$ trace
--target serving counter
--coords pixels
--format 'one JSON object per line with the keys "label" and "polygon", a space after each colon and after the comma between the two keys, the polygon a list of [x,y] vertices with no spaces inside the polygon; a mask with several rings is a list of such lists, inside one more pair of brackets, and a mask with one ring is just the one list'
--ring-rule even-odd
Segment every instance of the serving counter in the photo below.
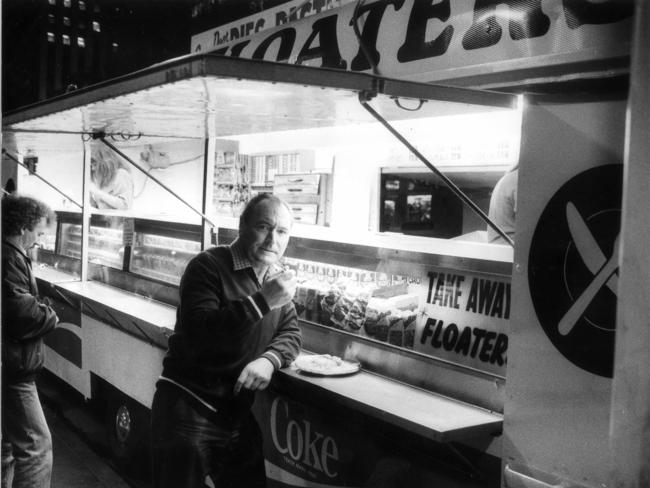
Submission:
{"label": "serving counter", "polygon": [[[300,373],[293,367],[283,368],[276,379],[285,388],[299,389],[310,395],[327,397],[327,401],[352,409],[436,441],[445,442],[473,436],[494,435],[500,432],[502,421],[501,414],[372,372],[379,368],[369,360],[368,369],[364,368],[357,374],[340,377],[319,377]],[[74,276],[41,264],[35,271],[41,294],[53,300],[57,309],[62,303],[80,309],[82,315],[101,321],[104,326],[111,327],[164,350],[175,323],[176,307],[96,281],[80,282]],[[301,321],[308,344],[316,340],[315,328],[326,334],[336,332]],[[364,356],[363,348],[347,340],[344,356],[360,358]],[[333,338],[311,346],[324,352],[330,348],[338,348],[337,342],[344,340],[343,336],[337,340]],[[386,353],[385,366],[391,362],[390,353]]]}
{"label": "serving counter", "polygon": [[[297,426],[318,425],[320,436],[330,438],[339,451],[352,444],[373,454],[378,462],[387,457],[412,458],[411,446],[427,441],[416,464],[418,476],[441,476],[439,467],[431,471],[427,464],[445,457],[454,475],[445,474],[440,480],[460,479],[469,482],[464,469],[478,479],[492,479],[486,472],[498,472],[505,386],[504,364],[479,359],[487,345],[492,357],[498,344],[485,338],[507,337],[505,308],[497,318],[493,309],[471,311],[472,282],[490,286],[492,301],[500,288],[509,295],[509,262],[426,253],[422,248],[393,240],[394,249],[302,237],[308,231],[299,229],[288,248],[284,265],[297,270],[303,291],[315,301],[309,306],[296,295],[294,301],[299,312],[305,351],[334,355],[361,363],[360,373],[334,378],[305,375],[288,366],[277,373],[270,388],[259,394],[254,410],[264,434],[268,471],[281,485],[287,477],[312,472],[315,479],[347,485],[358,477],[354,467],[367,461],[354,456],[329,460],[330,473],[312,469],[297,444],[289,450],[281,440],[281,428],[294,444]],[[148,423],[147,417],[168,339],[174,326],[178,285],[131,273],[128,258],[121,269],[95,262],[89,272],[91,279],[83,282],[71,271],[69,256],[43,253],[43,262],[35,268],[41,294],[51,297],[63,323],[63,338],[53,334],[47,343],[54,352],[47,365],[91,398],[115,385],[138,404],[128,403],[130,422]],[[369,327],[351,328],[351,322],[335,322],[336,304],[342,305],[351,291],[369,287],[379,296],[350,295],[352,301],[367,308],[363,321],[367,321],[372,307],[385,302],[394,308],[385,310],[386,336],[369,334]],[[227,244],[237,235],[235,229],[220,227],[214,234],[214,243]],[[329,314],[324,299],[334,293],[338,300]],[[453,281],[438,286],[436,276],[454,277]],[[382,447],[387,434],[396,442],[394,448]],[[460,346],[464,329],[471,340],[464,349]],[[355,422],[352,430],[340,428],[346,419]],[[444,303],[443,295],[460,300],[460,304]],[[437,333],[429,325],[434,321],[441,324]],[[457,337],[453,347],[447,347],[454,333]],[[508,342],[500,353],[505,360]],[[433,347],[435,337],[441,342],[438,348]],[[304,446],[317,441],[302,439]],[[392,244],[387,235],[382,242]]]}
{"label": "serving counter", "polygon": [[285,383],[284,387],[295,389],[316,397],[325,395],[331,403],[355,410],[416,434],[438,442],[457,441],[464,438],[500,434],[502,426],[503,416],[499,414],[434,393],[427,391],[363,370],[355,374],[342,377],[322,376],[301,373],[293,368],[284,368],[278,381]]}

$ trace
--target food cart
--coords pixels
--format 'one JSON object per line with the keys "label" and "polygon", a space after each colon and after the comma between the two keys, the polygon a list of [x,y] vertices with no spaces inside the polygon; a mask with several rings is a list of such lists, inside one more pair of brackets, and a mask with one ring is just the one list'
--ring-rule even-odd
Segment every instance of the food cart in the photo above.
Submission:
{"label": "food cart", "polygon": [[[112,448],[117,458],[129,462],[146,436],[148,413],[169,334],[173,331],[178,283],[186,262],[199,250],[234,240],[240,206],[255,192],[270,191],[287,198],[297,219],[284,263],[295,270],[301,283],[295,298],[307,352],[334,355],[362,366],[356,374],[338,377],[311,376],[290,367],[277,373],[271,387],[257,398],[255,412],[263,431],[269,486],[475,486],[546,487],[568,482],[589,487],[606,483],[613,467],[607,452],[615,382],[614,344],[617,293],[625,278],[616,253],[637,235],[621,224],[627,99],[617,94],[608,98],[550,102],[503,93],[426,84],[362,73],[203,54],[180,58],[3,116],[3,164],[15,164],[18,189],[47,201],[58,213],[57,226],[39,253],[36,271],[41,292],[51,298],[63,324],[47,338],[47,368],[87,398],[105,400]],[[130,210],[93,209],[89,192],[92,145],[103,144],[118,154],[133,178],[134,198]],[[518,162],[520,170],[516,247],[486,243],[488,195],[503,173]],[[617,405],[639,399],[621,387]]]}

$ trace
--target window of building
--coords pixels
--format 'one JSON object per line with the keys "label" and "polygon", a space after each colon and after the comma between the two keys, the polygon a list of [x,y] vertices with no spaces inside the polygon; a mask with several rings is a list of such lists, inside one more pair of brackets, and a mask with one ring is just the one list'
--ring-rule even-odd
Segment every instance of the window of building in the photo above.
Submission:
{"label": "window of building", "polygon": [[71,6],[71,0],[63,0],[63,4],[65,8],[70,8]]}
{"label": "window of building", "polygon": [[114,42],[112,44],[112,48],[113,52],[116,52],[117,51],[119,46],[118,43]]}
{"label": "window of building", "polygon": [[56,5],[56,0],[48,0],[49,5]]}
{"label": "window of building", "polygon": [[48,21],[50,24],[54,24],[55,22],[55,16],[52,14],[48,14]]}
{"label": "window of building", "polygon": [[81,20],[80,20],[78,24],[78,28],[81,30],[85,30],[86,29],[86,25],[85,21]]}
{"label": "window of building", "polygon": [[85,39],[82,37],[78,37],[77,40],[77,45],[82,48],[85,47]]}
{"label": "window of building", "polygon": [[94,20],[92,24],[93,26],[93,31],[97,32],[101,32],[101,27],[99,22],[95,21]]}
{"label": "window of building", "polygon": [[86,10],[86,5],[85,1],[81,0],[79,0],[78,4],[79,8],[79,10],[84,11]]}
{"label": "window of building", "polygon": [[62,36],[62,40],[64,45],[70,45],[70,39],[69,35],[63,34]]}
{"label": "window of building", "polygon": [[64,26],[68,26],[68,28],[71,24],[71,21],[69,17],[65,17],[64,15],[63,20],[63,22]]}
{"label": "window of building", "polygon": [[55,42],[55,37],[54,33],[50,32],[47,32],[47,38],[48,42],[53,43]]}

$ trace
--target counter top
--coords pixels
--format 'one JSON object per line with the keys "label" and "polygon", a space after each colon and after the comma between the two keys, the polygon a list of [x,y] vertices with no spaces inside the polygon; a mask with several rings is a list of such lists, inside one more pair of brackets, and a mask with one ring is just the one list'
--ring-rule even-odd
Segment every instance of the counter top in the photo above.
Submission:
{"label": "counter top", "polygon": [[82,298],[98,302],[110,308],[124,312],[133,317],[151,324],[173,330],[176,317],[176,307],[159,302],[98,282],[93,281],[81,282],[72,282],[56,283],[60,288],[78,295]]}
{"label": "counter top", "polygon": [[439,442],[446,442],[485,435],[499,434],[502,429],[503,419],[502,415],[384,377],[363,370],[355,374],[346,376],[318,376],[303,374],[291,368],[281,369],[281,378],[290,381],[298,381],[309,388],[334,396],[336,402],[423,436]]}
{"label": "counter top", "polygon": [[79,281],[79,277],[69,273],[57,269],[53,267],[41,264],[35,265],[33,270],[36,277],[53,284],[58,284],[58,283]]}
{"label": "counter top", "polygon": [[51,267],[45,266],[35,268],[34,273],[37,278],[47,282],[82,299],[100,304],[105,308],[112,309],[155,327],[161,329],[165,332],[171,332],[174,328],[176,317],[176,307],[154,300],[96,281],[81,282],[76,276],[55,269]]}
{"label": "counter top", "polygon": [[[336,404],[340,404],[396,426],[439,442],[447,442],[472,437],[498,434],[502,431],[503,416],[499,414],[428,391],[424,390],[363,370],[353,375],[337,377],[323,377],[303,374],[291,368],[285,368],[279,372],[277,380],[290,382],[307,393],[324,394]],[[166,348],[166,338],[174,328],[176,308],[102,283],[91,281],[87,282],[71,281],[72,276],[55,270],[43,268],[34,273],[39,277],[74,295],[98,305],[98,309],[112,310],[106,324],[115,326],[115,320],[122,322],[116,325],[138,336],[141,332],[148,340],[152,339],[161,347]],[[153,332],[136,326],[138,330],[130,330],[129,320],[121,321],[124,316],[149,324],[159,332],[160,338],[155,338]]]}

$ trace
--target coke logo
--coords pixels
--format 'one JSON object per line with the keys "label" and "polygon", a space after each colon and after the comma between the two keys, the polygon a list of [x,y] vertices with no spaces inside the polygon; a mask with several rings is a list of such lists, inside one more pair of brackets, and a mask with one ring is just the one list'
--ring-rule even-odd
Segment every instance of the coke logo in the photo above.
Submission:
{"label": "coke logo", "polygon": [[271,431],[273,443],[276,449],[282,454],[332,478],[336,477],[339,473],[334,469],[339,460],[339,449],[334,439],[330,436],[325,435],[314,428],[311,422],[305,419],[295,420],[291,418],[288,403],[280,398],[275,398],[272,403],[271,410]]}

